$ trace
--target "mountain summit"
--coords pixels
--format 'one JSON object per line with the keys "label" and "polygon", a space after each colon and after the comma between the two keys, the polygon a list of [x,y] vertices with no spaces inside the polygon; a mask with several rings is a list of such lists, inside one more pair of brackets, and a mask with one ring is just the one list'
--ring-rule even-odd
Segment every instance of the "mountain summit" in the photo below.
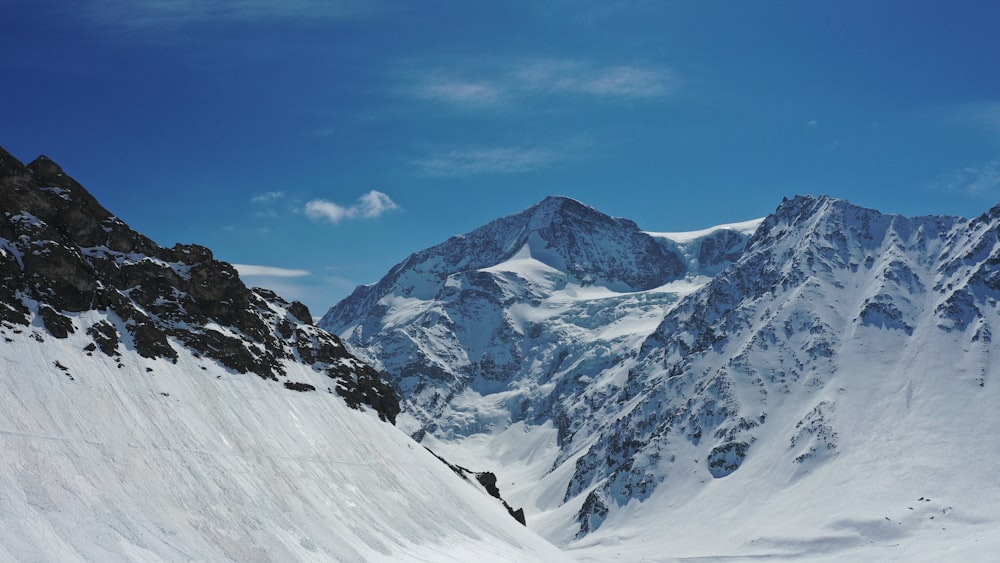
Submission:
{"label": "mountain summit", "polygon": [[640,231],[632,221],[610,217],[571,198],[552,196],[519,213],[498,219],[467,234],[455,236],[440,244],[412,255],[396,266],[375,285],[358,287],[346,300],[328,312],[320,324],[329,328],[342,329],[355,321],[357,308],[368,308],[391,293],[420,300],[434,297],[448,277],[456,273],[488,268],[516,258],[530,258],[547,267],[562,273],[565,282],[586,286],[601,285],[628,291],[652,289],[684,274],[684,265],[679,255],[656,239]]}
{"label": "mountain summit", "polygon": [[[651,240],[666,256],[661,287],[615,285],[628,276],[573,270],[558,256],[582,255],[571,248],[577,236],[542,236],[554,229],[580,224],[552,211],[553,199],[476,231],[500,240],[526,241],[485,263],[443,258],[452,241],[412,256],[387,277],[331,309],[324,320],[353,350],[382,364],[403,392],[402,426],[453,459],[490,460],[500,482],[511,482],[509,497],[550,541],[596,558],[615,556],[626,543],[630,559],[738,554],[750,557],[883,559],[984,552],[974,545],[1000,523],[1000,492],[989,472],[999,458],[984,444],[1000,431],[1000,397],[992,336],[1000,327],[1000,211],[995,208],[975,219],[939,216],[911,218],[869,210],[829,196],[787,198],[764,220],[696,233],[638,233],[628,221],[599,219],[586,207],[587,223],[610,226],[594,244],[598,255],[611,246],[625,253],[647,244],[605,244],[602,240]],[[440,273],[414,293],[397,273],[418,270],[428,260]],[[543,243],[516,237],[526,223]]]}
{"label": "mountain summit", "polygon": [[684,265],[679,255],[659,240],[644,233],[630,220],[610,217],[573,199],[552,196],[519,214],[493,223],[468,235],[470,239],[484,240],[500,235],[504,241],[504,252],[483,256],[484,262],[478,268],[500,263],[515,256],[529,256],[550,267],[568,274],[566,282],[589,286],[598,285],[621,291],[638,291],[652,289],[675,279],[684,273]]}
{"label": "mountain summit", "polygon": [[[697,259],[690,256],[691,247],[719,235],[715,231],[682,244],[640,230],[633,221],[611,217],[566,197],[548,197],[538,204],[408,257],[374,285],[358,287],[352,295],[330,310],[319,323],[325,329],[343,335],[354,351],[395,378],[415,420],[408,428],[420,434],[430,428],[465,434],[520,420],[548,420],[565,408],[555,397],[578,389],[574,373],[585,363],[618,361],[635,338],[604,331],[604,324],[634,316],[649,318],[659,315],[698,278]],[[748,233],[726,230],[730,246],[747,242]],[[458,396],[488,397],[484,403],[477,400],[453,401]],[[486,405],[499,399],[501,408]]]}

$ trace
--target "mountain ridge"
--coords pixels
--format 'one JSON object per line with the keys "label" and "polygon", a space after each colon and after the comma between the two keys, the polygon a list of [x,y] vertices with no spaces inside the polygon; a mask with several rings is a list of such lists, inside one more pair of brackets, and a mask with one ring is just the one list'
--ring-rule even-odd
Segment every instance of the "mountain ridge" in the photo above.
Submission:
{"label": "mountain ridge", "polygon": [[[861,522],[831,553],[846,553],[882,541],[876,511],[890,511],[909,490],[936,490],[953,504],[941,510],[976,511],[972,486],[992,457],[979,451],[973,467],[954,467],[946,460],[1000,428],[992,367],[991,336],[1000,326],[996,303],[1000,295],[1000,213],[996,207],[972,220],[944,216],[906,217],[869,210],[829,196],[789,197],[739,240],[739,249],[708,253],[729,258],[668,298],[670,284],[653,291],[621,293],[573,282],[551,262],[539,265],[533,256],[495,257],[496,265],[457,272],[428,299],[401,300],[389,295],[374,310],[353,310],[366,328],[341,327],[347,345],[378,357],[404,393],[403,427],[450,455],[494,460],[498,479],[518,483],[513,493],[541,534],[572,551],[627,536],[654,544],[659,529],[674,526],[702,539],[710,524],[693,503],[765,518],[757,527],[742,522],[723,540],[734,553],[811,557],[821,553],[823,533],[838,534],[837,521]],[[780,532],[771,521],[797,529],[796,524],[740,500],[741,486],[771,493],[771,500],[748,494],[763,505],[793,507],[808,497],[853,499],[859,508],[843,507],[833,515],[810,511],[802,543],[788,542],[769,552],[739,539]],[[867,486],[836,479],[837,474],[860,476],[870,467],[894,476],[906,462],[921,468],[895,483],[872,475],[881,487],[876,503],[865,500]],[[669,247],[687,265],[697,264],[701,246],[678,236]],[[513,365],[488,385],[473,358],[503,358],[488,369]],[[865,425],[889,437],[896,457],[880,459],[888,444],[865,435]],[[918,526],[901,528],[895,537],[929,538]],[[693,543],[677,552],[709,557],[713,552]],[[477,322],[502,337],[477,337],[469,328]],[[975,414],[941,415],[961,404],[976,405]],[[979,434],[963,437],[954,433],[963,425],[980,427]],[[921,431],[914,434],[892,423],[896,417]],[[951,471],[957,484],[942,485],[938,480]],[[676,515],[655,511],[667,507],[687,507]],[[917,449],[921,439],[932,442],[924,454]]]}
{"label": "mountain ridge", "polygon": [[[501,422],[495,416],[508,412],[512,422],[553,409],[551,396],[566,391],[577,395],[579,388],[565,372],[550,386],[559,364],[600,361],[621,346],[619,335],[598,336],[598,347],[571,353],[560,342],[560,338],[576,338],[579,332],[602,333],[602,322],[634,314],[648,316],[662,310],[695,285],[699,267],[718,269],[750,235],[730,228],[714,231],[694,241],[708,249],[715,242],[712,252],[693,257],[684,253],[692,241],[680,243],[642,231],[630,220],[613,218],[567,197],[548,197],[538,204],[408,257],[376,284],[361,287],[323,316],[318,325],[343,336],[355,352],[391,375],[422,425],[430,427],[480,428]],[[453,398],[466,392],[502,397],[506,405],[498,411],[490,407],[458,412],[446,405]],[[539,381],[520,385],[525,379],[521,366],[537,362],[552,366],[552,372]],[[546,330],[545,310],[578,309],[571,321]],[[549,389],[540,396],[537,387]]]}
{"label": "mountain ridge", "polygon": [[[377,372],[350,356],[338,339],[314,328],[307,308],[299,302],[288,303],[269,290],[246,288],[232,265],[216,260],[210,250],[198,245],[177,245],[168,250],[133,230],[105,209],[81,185],[45,155],[26,166],[4,151],[1,155],[0,208],[8,210],[0,221],[0,235],[5,241],[0,269],[7,279],[2,319],[9,325],[28,325],[33,307],[51,336],[64,339],[69,332],[81,330],[94,335],[93,348],[111,356],[118,354],[119,346],[132,347],[143,357],[177,359],[171,338],[239,373],[252,373],[273,381],[285,376],[280,360],[294,358],[311,364],[331,377],[331,385],[355,407],[370,406],[385,420],[394,421],[399,407],[394,391],[382,382]],[[88,327],[79,326],[66,314],[92,309],[110,311],[113,317]]]}
{"label": "mountain ridge", "polygon": [[[526,245],[530,246],[539,261],[552,267],[587,261],[582,244],[575,239],[580,234],[565,226],[583,223],[596,228],[589,238],[600,239],[598,234],[614,226],[620,227],[631,238],[643,240],[641,255],[662,256],[668,262],[646,276],[630,275],[630,280],[620,280],[614,277],[612,265],[603,262],[597,265],[598,272],[610,276],[611,281],[636,285],[645,290],[666,283],[681,271],[680,259],[673,260],[652,238],[645,236],[631,220],[608,217],[573,199],[560,196],[549,196],[537,204],[519,213],[498,219],[465,235],[457,235],[440,244],[412,255],[392,268],[387,276],[375,284],[359,286],[344,302],[364,302],[367,306],[385,296],[393,285],[401,285],[404,296],[431,297],[420,290],[429,291],[423,284],[433,287],[453,272],[482,269],[510,259]],[[331,310],[326,313],[319,324],[339,328],[352,320],[347,315]],[[563,254],[545,253],[547,246],[561,242],[570,249],[558,248]],[[410,283],[400,282],[398,278],[408,274],[420,280]],[[586,286],[595,282],[578,278],[574,280]],[[574,267],[570,265],[569,272],[572,277]],[[582,271],[583,266],[577,265],[577,271]],[[433,262],[435,258],[444,262]]]}
{"label": "mountain ridge", "polygon": [[280,562],[287,561],[372,560],[465,561],[474,553],[485,560],[560,561],[566,557],[513,519],[519,514],[502,499],[490,472],[479,472],[473,485],[394,427],[398,398],[376,370],[350,354],[338,338],[314,326],[307,307],[260,288],[246,288],[232,267],[198,244],[164,248],[124,224],[51,160],[43,156],[26,166],[0,147],[0,388],[0,445],[6,453],[0,461],[0,560],[144,561],[198,560]]}

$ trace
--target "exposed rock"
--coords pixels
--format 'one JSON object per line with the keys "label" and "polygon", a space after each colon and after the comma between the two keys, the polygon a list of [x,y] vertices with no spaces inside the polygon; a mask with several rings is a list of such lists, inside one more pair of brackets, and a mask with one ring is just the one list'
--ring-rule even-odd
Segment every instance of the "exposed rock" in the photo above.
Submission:
{"label": "exposed rock", "polygon": [[515,510],[503,499],[497,486],[497,478],[495,474],[491,472],[480,472],[475,474],[476,479],[486,490],[488,494],[500,500],[511,516],[520,523],[526,526],[526,522],[523,508],[519,508]]}
{"label": "exposed rock", "polygon": [[450,468],[455,473],[464,480],[469,480],[470,476],[474,477],[476,481],[483,487],[487,494],[499,500],[511,516],[513,518],[526,527],[526,520],[523,508],[513,509],[502,496],[497,485],[497,476],[492,472],[475,472],[467,468],[451,463],[436,453],[425,446],[425,449]]}
{"label": "exposed rock", "polygon": [[105,355],[112,356],[116,355],[119,342],[118,334],[114,327],[108,322],[102,320],[87,329],[87,334],[93,338],[95,344]]}
{"label": "exposed rock", "polygon": [[43,321],[47,330],[56,338],[64,339],[71,333],[75,332],[73,325],[72,320],[56,311],[47,305],[41,305],[39,308],[39,314]]}
{"label": "exposed rock", "polygon": [[307,306],[298,301],[293,301],[288,308],[288,312],[298,320],[303,323],[312,324],[312,317]]}
{"label": "exposed rock", "polygon": [[61,339],[73,331],[73,314],[96,310],[107,317],[86,329],[104,355],[116,356],[120,344],[134,349],[143,357],[176,360],[181,345],[238,373],[251,373],[272,381],[284,374],[283,361],[304,361],[336,381],[336,390],[354,408],[372,407],[383,420],[394,421],[399,409],[396,393],[375,370],[352,357],[337,338],[313,326],[307,306],[297,302],[289,303],[268,290],[246,288],[233,265],[218,260],[204,246],[179,244],[167,249],[136,232],[100,205],[94,197],[49,158],[42,156],[26,166],[0,147],[0,273],[5,281],[0,287],[0,323],[29,325],[33,315],[25,300],[37,302],[37,313],[49,333]]}

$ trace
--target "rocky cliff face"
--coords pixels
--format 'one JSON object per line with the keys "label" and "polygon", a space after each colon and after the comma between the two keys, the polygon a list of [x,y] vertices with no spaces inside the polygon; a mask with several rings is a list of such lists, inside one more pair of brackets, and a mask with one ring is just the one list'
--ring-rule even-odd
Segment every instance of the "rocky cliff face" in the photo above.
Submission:
{"label": "rocky cliff face", "polygon": [[[283,382],[290,389],[307,390],[297,382],[287,381],[283,361],[303,362],[330,376],[330,387],[356,408],[372,407],[385,420],[394,421],[399,408],[395,393],[372,368],[349,354],[338,338],[312,325],[309,310],[299,302],[289,303],[268,290],[246,288],[232,265],[215,259],[209,249],[194,244],[164,248],[136,232],[100,205],[83,187],[44,155],[26,166],[0,148],[0,273],[5,281],[0,287],[0,331],[26,331],[39,324],[50,338],[60,339],[79,331],[92,337],[84,351],[118,357],[123,349],[132,349],[145,358],[175,359],[180,345],[235,372]],[[81,312],[100,311],[100,319],[91,323]]]}

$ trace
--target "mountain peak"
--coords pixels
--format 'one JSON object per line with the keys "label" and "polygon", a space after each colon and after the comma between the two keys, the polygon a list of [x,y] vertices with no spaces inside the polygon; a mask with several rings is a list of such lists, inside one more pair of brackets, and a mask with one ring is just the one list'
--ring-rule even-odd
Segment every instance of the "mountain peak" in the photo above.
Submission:
{"label": "mountain peak", "polygon": [[41,155],[27,165],[28,168],[35,172],[35,175],[56,177],[65,176],[65,174],[61,166],[45,155]]}
{"label": "mountain peak", "polygon": [[611,217],[590,206],[572,198],[564,196],[548,196],[538,203],[517,215],[528,217],[528,230],[536,230],[553,224],[564,225],[575,225],[582,220],[596,220],[602,223],[613,222],[630,229],[637,229],[635,223],[629,220]]}
{"label": "mountain peak", "polygon": [[575,204],[583,206],[585,205],[571,197],[559,195],[549,195],[544,198],[537,204],[533,207],[550,206],[561,206],[567,204]]}
{"label": "mountain peak", "polygon": [[25,174],[27,171],[23,163],[8,152],[2,147],[0,147],[0,178],[3,178]]}
{"label": "mountain peak", "polygon": [[538,203],[528,209],[531,211],[537,212],[542,211],[550,211],[559,212],[564,210],[569,211],[576,211],[589,210],[593,212],[600,213],[599,211],[575,199],[566,196],[556,195],[551,195],[546,197]]}
{"label": "mountain peak", "polygon": [[775,216],[783,218],[802,218],[811,216],[820,211],[829,208],[838,204],[849,204],[845,201],[841,200],[825,195],[814,196],[810,195],[796,195],[791,198],[784,198],[774,213]]}
{"label": "mountain peak", "polygon": [[825,195],[816,196],[806,195],[797,195],[791,198],[784,198],[775,211],[766,217],[748,244],[748,249],[763,244],[769,244],[772,239],[781,238],[787,234],[802,230],[811,231],[817,229],[827,232],[845,229],[848,223],[858,223],[867,230],[873,218],[883,215],[877,211],[858,206],[848,201]]}

